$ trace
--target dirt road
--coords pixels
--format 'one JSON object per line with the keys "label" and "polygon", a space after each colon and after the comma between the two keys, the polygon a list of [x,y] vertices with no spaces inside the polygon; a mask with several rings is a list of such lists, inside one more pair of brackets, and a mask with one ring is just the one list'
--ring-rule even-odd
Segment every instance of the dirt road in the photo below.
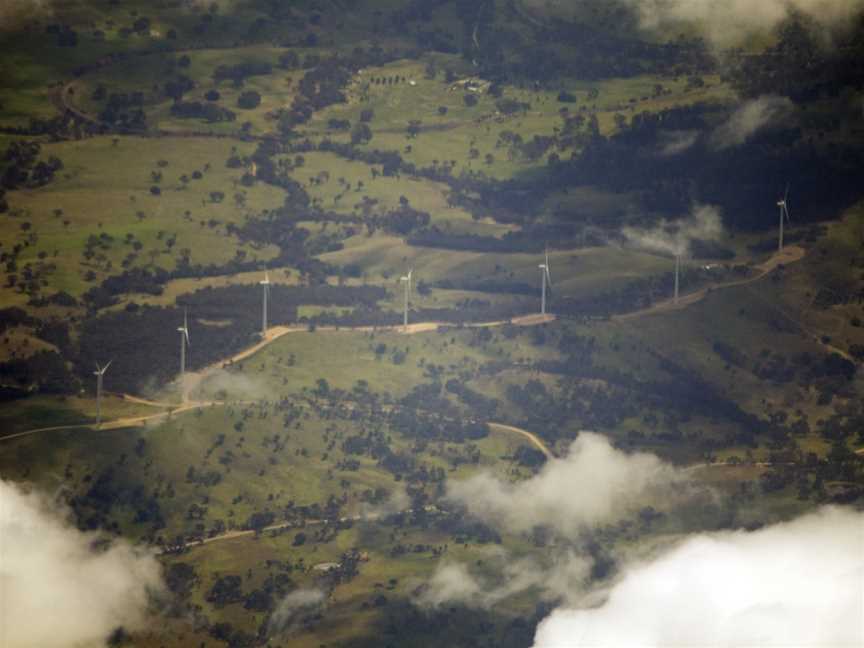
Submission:
{"label": "dirt road", "polygon": [[[217,404],[213,401],[199,401],[189,400],[189,396],[205,378],[229,365],[245,360],[287,334],[307,331],[309,327],[297,326],[273,326],[264,339],[228,358],[212,364],[197,372],[187,372],[183,393],[183,403],[179,406],[166,403],[160,403],[129,395],[122,396],[132,402],[166,408],[166,411],[151,415],[124,418],[103,422],[99,429],[114,430],[135,427],[190,410]],[[758,272],[753,277],[705,288],[681,297],[677,303],[670,300],[658,303],[649,308],[613,317],[613,320],[624,321],[651,314],[680,309],[703,299],[710,291],[747,284],[757,281],[782,264],[792,263],[804,258],[805,249],[791,245],[756,267]],[[344,327],[330,326],[316,327],[317,332],[395,332],[409,335],[429,332],[456,325],[446,322],[419,322],[407,326],[397,325]],[[504,320],[463,324],[463,328],[483,328],[498,327],[510,324],[520,326],[535,326],[555,321],[555,315],[535,313]],[[499,430],[523,435],[548,457],[555,456],[536,435],[522,429],[495,423]],[[88,428],[94,426],[85,424],[34,429],[0,437],[0,441],[17,438],[42,432]],[[846,358],[845,352],[837,351]]]}
{"label": "dirt road", "polygon": [[501,423],[489,422],[488,425],[492,431],[511,433],[523,436],[525,438],[543,453],[547,459],[551,459],[556,458],[554,454],[546,444],[535,434],[527,430],[517,427]]}
{"label": "dirt road", "polygon": [[806,252],[803,248],[796,246],[788,246],[782,251],[774,254],[762,264],[755,266],[757,272],[753,275],[743,279],[705,287],[694,292],[680,296],[677,302],[671,298],[654,304],[647,308],[619,315],[615,315],[611,319],[615,321],[625,321],[647,315],[683,309],[702,300],[712,291],[750,284],[759,280],[781,265],[787,265],[799,261],[804,258]]}

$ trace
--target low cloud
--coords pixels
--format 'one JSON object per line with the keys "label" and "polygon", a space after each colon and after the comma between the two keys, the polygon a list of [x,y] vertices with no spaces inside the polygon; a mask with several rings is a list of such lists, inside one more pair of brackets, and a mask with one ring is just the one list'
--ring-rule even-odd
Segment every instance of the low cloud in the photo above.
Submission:
{"label": "low cloud", "polygon": [[700,31],[711,45],[718,48],[726,48],[742,44],[754,36],[770,32],[794,13],[802,14],[811,20],[814,25],[829,32],[846,26],[864,10],[864,0],[622,0],[635,13],[642,29],[657,33],[668,34],[685,25],[691,25]]}
{"label": "low cloud", "polygon": [[755,532],[728,532],[698,535],[690,538],[655,561],[631,566],[609,592],[604,603],[589,609],[559,608],[539,625],[533,648],[638,646],[643,648],[666,646],[761,646],[832,647],[864,645],[864,514],[837,508],[828,508],[787,523],[775,525]]}
{"label": "low cloud", "polygon": [[529,531],[537,526],[545,526],[565,536],[571,536],[582,529],[620,519],[658,501],[672,503],[688,495],[687,480],[684,472],[647,453],[630,454],[614,449],[606,438],[598,434],[582,432],[571,446],[565,459],[551,459],[536,476],[516,484],[504,482],[488,473],[482,473],[463,481],[448,484],[448,498],[465,506],[471,514],[489,523],[513,532]]}
{"label": "low cloud", "polygon": [[726,122],[719,126],[712,134],[710,138],[710,144],[716,150],[721,150],[742,145],[758,132],[779,122],[793,111],[793,104],[788,98],[775,96],[764,96],[746,102],[735,111]]}
{"label": "low cloud", "polygon": [[99,534],[81,532],[68,522],[68,513],[39,494],[24,491],[17,485],[0,480],[0,541],[2,545],[0,556],[0,635],[3,645],[48,648],[84,645],[101,645],[115,628],[122,625],[130,631],[144,626],[150,593],[161,590],[161,572],[159,564],[152,553],[139,550],[122,540],[114,540],[106,547],[98,547]]}
{"label": "low cloud", "polygon": [[581,599],[590,580],[591,560],[570,551],[554,554],[545,565],[530,558],[514,560],[507,552],[501,551],[500,555],[484,560],[486,572],[492,571],[495,577],[473,573],[468,566],[460,563],[445,562],[440,565],[429,580],[421,589],[417,599],[420,606],[433,608],[454,603],[487,609],[506,598],[530,589],[536,591],[541,599],[574,602]]}
{"label": "low cloud", "polygon": [[[275,394],[262,379],[222,369],[217,369],[209,375],[197,391],[204,393],[209,397],[231,401],[249,401],[276,398]],[[193,379],[189,377],[190,384],[195,384]],[[197,396],[194,392],[191,396]]]}
{"label": "low cloud", "polygon": [[377,504],[362,503],[360,507],[360,514],[363,518],[371,520],[376,520],[407,511],[411,508],[411,500],[403,488],[399,488],[390,494],[384,502]]}
{"label": "low cloud", "polygon": [[699,131],[693,130],[683,130],[679,131],[665,131],[660,133],[660,147],[658,154],[663,157],[669,157],[677,155],[691,148],[699,140]]}
{"label": "low cloud", "polygon": [[689,217],[673,221],[663,221],[650,229],[626,227],[621,232],[630,246],[656,253],[685,256],[689,254],[692,240],[715,241],[724,233],[719,208],[709,205],[696,205]]}
{"label": "low cloud", "polygon": [[305,588],[293,591],[280,601],[268,622],[268,635],[272,635],[287,632],[299,626],[302,622],[303,617],[314,612],[322,606],[327,598],[325,592],[319,589]]}

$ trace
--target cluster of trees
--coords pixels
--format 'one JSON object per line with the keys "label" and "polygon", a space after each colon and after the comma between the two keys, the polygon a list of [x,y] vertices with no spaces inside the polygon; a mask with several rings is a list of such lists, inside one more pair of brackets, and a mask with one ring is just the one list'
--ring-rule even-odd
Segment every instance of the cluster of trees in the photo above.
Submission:
{"label": "cluster of trees", "polygon": [[0,399],[9,399],[22,397],[35,392],[53,394],[68,394],[77,391],[78,383],[74,376],[69,370],[62,356],[54,351],[42,350],[23,358],[10,360],[0,363],[0,373],[3,377],[0,386]]}
{"label": "cluster of trees", "polygon": [[185,101],[177,101],[172,104],[170,111],[173,116],[183,118],[203,119],[211,123],[225,121],[236,121],[236,113],[226,108],[218,106],[211,102]]}
{"label": "cluster of trees", "polygon": [[51,182],[55,174],[63,168],[63,162],[55,156],[49,156],[47,160],[40,160],[41,145],[37,142],[15,140],[9,143],[3,155],[2,162],[3,170],[0,179],[0,190],[10,190],[18,188],[33,188],[43,186]]}
{"label": "cluster of trees", "polygon": [[[261,328],[261,293],[248,285],[219,288],[207,288],[179,298],[174,307],[156,307],[148,306],[92,316],[83,323],[79,340],[78,369],[81,377],[88,380],[93,361],[106,361],[113,358],[110,381],[112,390],[134,392],[149,384],[167,383],[179,371],[179,341],[175,330],[183,320],[184,309],[189,312],[191,345],[186,365],[191,369],[203,367],[249,345]],[[298,304],[308,304],[371,308],[387,294],[381,287],[285,286],[272,285],[269,306],[269,318],[271,325],[296,321]],[[200,324],[198,319],[217,324],[211,325]]]}
{"label": "cluster of trees", "polygon": [[105,86],[100,84],[96,88],[92,94],[91,98],[96,101],[105,101],[105,106],[99,114],[99,120],[120,128],[136,130],[144,130],[146,126],[146,117],[143,110],[144,102],[144,94],[140,90],[129,93],[114,93],[108,94]]}
{"label": "cluster of trees", "polygon": [[768,94],[789,97],[795,101],[808,101],[826,97],[839,97],[847,88],[861,87],[864,80],[862,33],[864,28],[860,21],[849,21],[848,28],[832,34],[832,46],[827,48],[820,40],[820,29],[813,24],[813,20],[801,12],[789,16],[776,30],[777,41],[763,52],[755,54],[739,54],[729,76],[736,88],[743,96],[752,97]]}
{"label": "cluster of trees", "polygon": [[[402,407],[395,409],[390,415],[388,421],[389,426],[398,431],[404,436],[429,441],[445,441],[453,443],[464,443],[485,438],[490,433],[487,423],[445,417],[423,413],[423,409],[430,408],[440,411],[434,407],[435,403],[430,403],[426,390],[420,392],[406,397],[401,401]],[[433,384],[433,391],[440,392],[441,384]],[[452,405],[447,407],[452,411]]]}
{"label": "cluster of trees", "polygon": [[214,71],[212,76],[214,83],[218,84],[223,81],[228,80],[232,81],[234,85],[238,87],[242,86],[246,79],[253,76],[265,76],[271,74],[273,70],[273,65],[267,62],[251,61],[230,65],[219,65]]}
{"label": "cluster of trees", "polygon": [[56,44],[60,47],[76,47],[78,43],[78,32],[74,30],[72,26],[65,24],[50,24],[45,27],[45,33],[56,36]]}

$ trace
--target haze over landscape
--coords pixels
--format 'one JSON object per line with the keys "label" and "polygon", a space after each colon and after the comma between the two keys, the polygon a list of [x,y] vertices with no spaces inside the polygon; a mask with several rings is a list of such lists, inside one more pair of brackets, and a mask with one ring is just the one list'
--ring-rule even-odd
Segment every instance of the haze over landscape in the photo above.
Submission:
{"label": "haze over landscape", "polygon": [[864,1],[829,0],[4,0],[0,13],[0,647],[426,647],[527,648],[712,646],[835,647],[864,645],[864,189]]}

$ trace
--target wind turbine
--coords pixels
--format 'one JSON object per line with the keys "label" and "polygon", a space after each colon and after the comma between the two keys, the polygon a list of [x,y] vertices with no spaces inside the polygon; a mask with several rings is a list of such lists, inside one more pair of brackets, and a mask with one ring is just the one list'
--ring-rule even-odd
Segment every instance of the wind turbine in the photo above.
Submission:
{"label": "wind turbine", "polygon": [[268,325],[268,300],[270,287],[270,283],[268,274],[265,270],[265,276],[264,280],[258,283],[263,286],[263,303],[262,326],[262,339],[266,338]]}
{"label": "wind turbine", "polygon": [[546,302],[547,282],[550,289],[552,285],[548,255],[548,250],[544,250],[545,262],[542,264],[537,265],[541,271],[541,314],[546,315]]}
{"label": "wind turbine", "polygon": [[405,276],[400,277],[400,281],[404,282],[405,288],[404,294],[403,317],[403,326],[407,332],[408,322],[408,305],[413,271],[413,267]]}
{"label": "wind turbine", "polygon": [[790,220],[787,202],[789,190],[789,185],[787,182],[786,190],[782,199],[777,201],[777,205],[779,208],[779,229],[778,252],[783,251],[784,239],[784,214],[786,222]]}
{"label": "wind turbine", "polygon": [[181,394],[185,400],[185,393],[184,389],[185,381],[186,359],[186,347],[190,343],[188,326],[187,313],[184,308],[184,317],[183,326],[176,329],[180,334],[181,343],[180,354],[180,382]]}
{"label": "wind turbine", "polygon": [[676,249],[675,256],[675,261],[674,284],[674,292],[673,303],[677,304],[679,297],[679,280],[681,260],[681,252]]}
{"label": "wind turbine", "polygon": [[100,368],[98,362],[96,364],[96,370],[94,374],[97,378],[97,384],[96,405],[97,409],[96,420],[96,428],[100,427],[101,423],[101,405],[103,386],[103,378],[105,373],[113,360],[110,360],[105,366]]}

